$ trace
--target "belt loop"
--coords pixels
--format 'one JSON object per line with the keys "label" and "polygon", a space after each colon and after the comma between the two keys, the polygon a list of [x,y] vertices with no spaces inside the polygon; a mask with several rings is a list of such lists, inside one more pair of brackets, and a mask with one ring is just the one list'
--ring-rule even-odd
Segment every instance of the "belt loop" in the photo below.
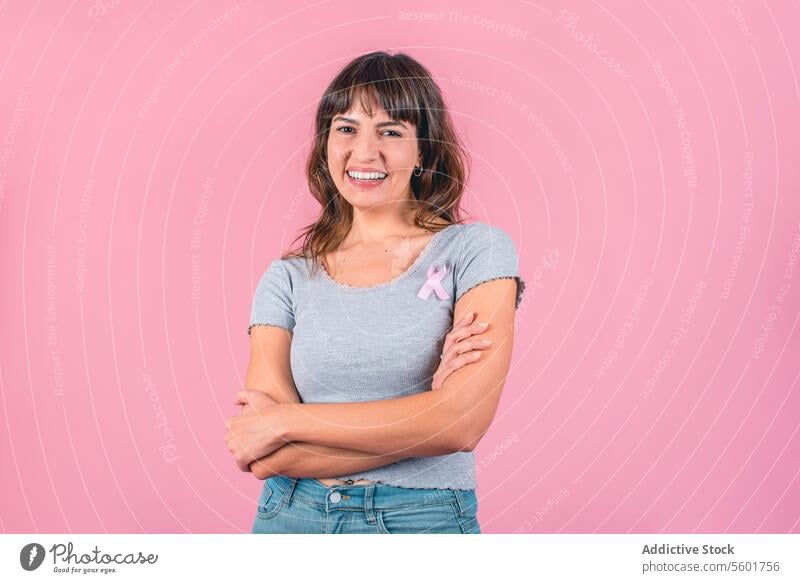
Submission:
{"label": "belt loop", "polygon": [[287,485],[286,492],[285,505],[288,506],[290,505],[297,482],[297,478],[287,477],[286,478],[290,484]]}
{"label": "belt loop", "polygon": [[374,484],[370,484],[365,487],[364,498],[364,507],[366,519],[368,524],[377,524],[377,519],[374,512],[373,501],[373,495],[375,486]]}
{"label": "belt loop", "polygon": [[457,489],[453,489],[453,490],[458,508],[458,512],[459,516],[463,516],[468,506],[467,502],[464,498],[464,492]]}

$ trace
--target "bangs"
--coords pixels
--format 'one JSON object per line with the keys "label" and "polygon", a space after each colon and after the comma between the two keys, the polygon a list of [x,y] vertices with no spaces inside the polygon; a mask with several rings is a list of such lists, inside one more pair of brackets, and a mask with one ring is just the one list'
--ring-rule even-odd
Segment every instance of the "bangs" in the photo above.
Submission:
{"label": "bangs", "polygon": [[337,79],[324,95],[321,109],[329,124],[334,116],[346,113],[358,102],[369,116],[374,115],[373,104],[379,105],[391,119],[411,123],[420,129],[424,107],[420,89],[421,83],[417,82],[417,78],[411,76],[411,72],[388,61],[375,60],[371,62],[364,62],[363,66],[354,68],[346,74]]}

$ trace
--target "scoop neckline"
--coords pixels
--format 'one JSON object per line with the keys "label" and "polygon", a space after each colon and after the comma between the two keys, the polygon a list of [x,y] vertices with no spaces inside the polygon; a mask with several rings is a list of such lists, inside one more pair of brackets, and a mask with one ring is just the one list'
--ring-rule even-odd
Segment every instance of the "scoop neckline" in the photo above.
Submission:
{"label": "scoop neckline", "polygon": [[328,272],[324,264],[325,263],[319,262],[324,279],[338,287],[350,290],[367,291],[388,287],[409,276],[415,272],[424,260],[430,253],[445,232],[460,223],[452,223],[433,234],[431,238],[417,257],[407,269],[389,281],[369,286],[356,286],[340,282],[332,277]]}

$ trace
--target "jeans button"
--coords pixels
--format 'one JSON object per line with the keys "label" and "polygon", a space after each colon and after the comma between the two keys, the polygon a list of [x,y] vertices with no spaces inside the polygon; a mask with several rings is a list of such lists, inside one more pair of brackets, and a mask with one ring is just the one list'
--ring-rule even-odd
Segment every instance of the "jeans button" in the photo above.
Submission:
{"label": "jeans button", "polygon": [[331,493],[329,497],[331,502],[336,503],[337,503],[342,499],[341,494],[337,491],[335,491]]}

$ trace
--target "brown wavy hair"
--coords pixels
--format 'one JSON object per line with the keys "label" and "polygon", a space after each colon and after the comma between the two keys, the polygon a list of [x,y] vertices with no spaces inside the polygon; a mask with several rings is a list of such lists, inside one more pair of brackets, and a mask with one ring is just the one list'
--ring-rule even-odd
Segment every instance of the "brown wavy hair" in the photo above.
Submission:
{"label": "brown wavy hair", "polygon": [[[418,177],[412,173],[411,182],[415,208],[414,225],[435,233],[451,224],[462,223],[460,201],[466,182],[469,158],[459,141],[439,88],[426,68],[413,58],[402,53],[392,54],[379,51],[359,56],[348,63],[329,84],[318,105],[315,124],[315,138],[305,167],[309,191],[322,207],[321,215],[311,224],[303,228],[294,242],[303,239],[302,246],[284,254],[281,258],[300,257],[313,260],[313,272],[319,267],[320,257],[338,248],[351,228],[353,217],[352,206],[340,194],[329,172],[327,157],[327,141],[333,117],[348,111],[357,98],[370,116],[372,100],[380,104],[390,118],[415,124],[422,155],[422,174]],[[433,220],[446,221],[445,225],[435,224]]]}

